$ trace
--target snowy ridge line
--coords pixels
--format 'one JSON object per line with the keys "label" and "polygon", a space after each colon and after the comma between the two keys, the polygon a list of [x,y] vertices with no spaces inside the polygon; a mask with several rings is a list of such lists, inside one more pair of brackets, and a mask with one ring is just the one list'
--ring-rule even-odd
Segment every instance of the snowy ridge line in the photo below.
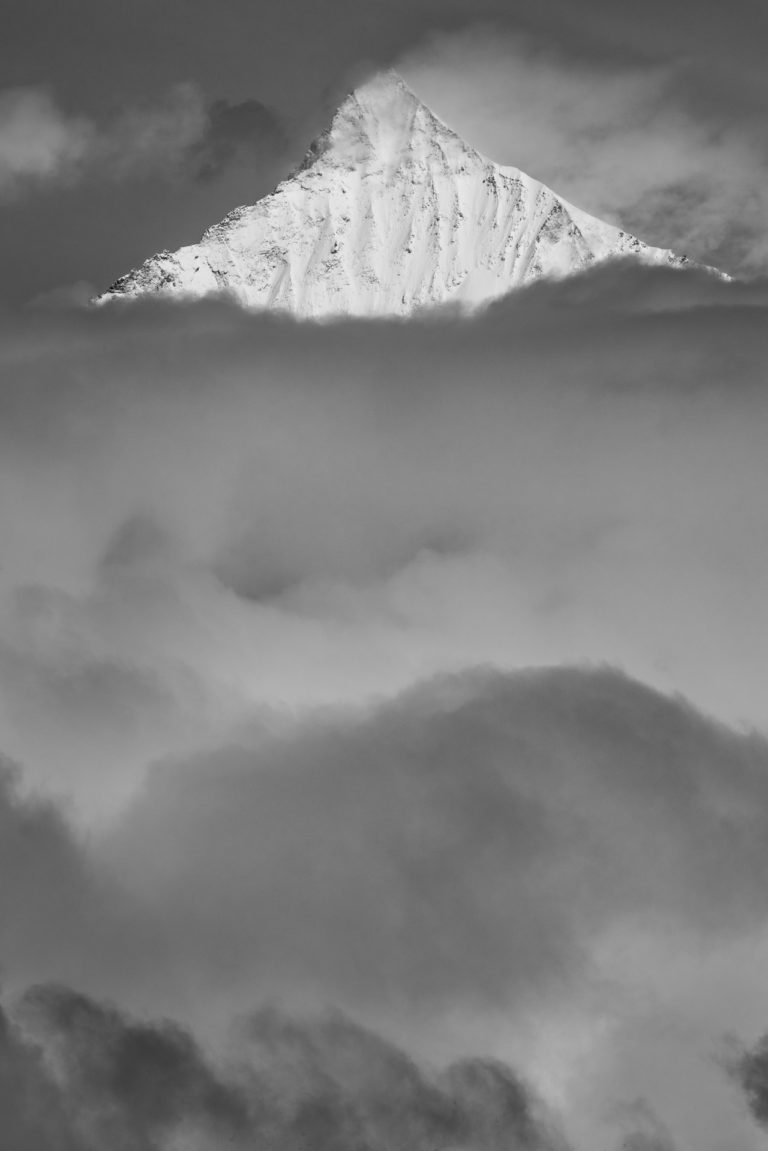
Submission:
{"label": "snowy ridge line", "polygon": [[383,73],[355,91],[341,105],[328,129],[312,144],[302,165],[270,194],[253,205],[238,207],[204,233],[200,243],[160,252],[116,281],[97,301],[155,293],[193,299],[225,291],[247,308],[284,311],[300,317],[410,315],[420,309],[455,301],[474,308],[541,278],[562,278],[607,259],[627,257],[649,264],[683,267],[690,261],[666,249],[655,248],[567,203],[549,188],[515,168],[498,166],[475,150],[435,117],[394,72]]}

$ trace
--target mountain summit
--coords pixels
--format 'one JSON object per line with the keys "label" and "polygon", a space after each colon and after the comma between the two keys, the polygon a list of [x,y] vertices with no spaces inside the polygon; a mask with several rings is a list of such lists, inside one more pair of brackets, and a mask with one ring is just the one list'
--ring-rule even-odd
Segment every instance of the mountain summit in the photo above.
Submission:
{"label": "mountain summit", "polygon": [[485,158],[437,119],[394,72],[387,72],[372,79],[345,99],[327,130],[313,143],[301,167],[256,205],[239,207],[205,232],[200,243],[159,253],[116,281],[100,300],[155,292],[193,298],[225,291],[249,308],[287,311],[304,318],[337,315],[407,315],[420,308],[456,300],[475,306],[542,277],[562,277],[607,259],[632,256],[647,263],[681,266],[688,261],[664,249],[655,248],[567,203],[548,188],[515,168],[500,166]]}

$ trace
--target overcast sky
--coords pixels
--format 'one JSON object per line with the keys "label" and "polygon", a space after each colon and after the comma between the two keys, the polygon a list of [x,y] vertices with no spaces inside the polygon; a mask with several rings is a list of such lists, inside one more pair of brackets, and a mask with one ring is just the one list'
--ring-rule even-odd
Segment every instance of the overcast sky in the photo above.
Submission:
{"label": "overcast sky", "polygon": [[[768,612],[768,478],[767,9],[760,3],[595,0],[213,3],[209,0],[6,0],[0,51],[0,811],[0,1124],[18,1151],[219,1151],[219,1147],[361,1151],[760,1151],[768,1134]],[[451,311],[408,321],[306,323],[249,314],[224,301],[87,309],[86,297],[156,250],[191,241],[235,205],[254,201],[290,170],[351,85],[392,63],[438,115],[494,160],[519,166],[591,212],[736,274],[733,282],[661,268],[602,267],[562,284],[538,284],[470,318]]]}

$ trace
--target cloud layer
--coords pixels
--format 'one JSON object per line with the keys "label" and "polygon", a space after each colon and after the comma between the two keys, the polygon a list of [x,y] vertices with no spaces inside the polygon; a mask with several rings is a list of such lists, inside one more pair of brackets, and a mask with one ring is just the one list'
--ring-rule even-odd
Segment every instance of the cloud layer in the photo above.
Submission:
{"label": "cloud layer", "polygon": [[472,1147],[482,1151],[564,1151],[566,1144],[545,1108],[514,1072],[498,1061],[467,1058],[440,1071],[420,1067],[398,1048],[336,1012],[314,1019],[297,1019],[275,1009],[262,1010],[239,1021],[237,1050],[218,1066],[185,1029],[171,1022],[131,1018],[110,1006],[54,984],[31,988],[17,1007],[22,1028],[0,1015],[0,1100],[3,1106],[4,1130],[15,1151],[91,1151],[108,1144],[130,1151],[170,1151],[181,1146],[213,1151],[225,1145],[241,1151],[266,1144],[281,1151],[291,1151],[306,1146],[354,1151],[362,1145],[381,1151],[400,1147]]}
{"label": "cloud layer", "polygon": [[765,637],[760,609],[766,559],[763,520],[766,340],[763,288],[618,268],[567,285],[543,286],[467,325],[447,316],[416,326],[361,324],[306,328],[244,315],[223,304],[35,314],[7,322],[1,398],[0,518],[5,546],[0,582],[0,641],[6,753],[24,762],[30,775],[99,802],[130,789],[151,758],[199,746],[257,709],[268,723],[287,707],[364,699],[440,671],[489,662],[506,667],[590,660],[614,663],[664,689],[681,690],[723,718],[764,724]]}
{"label": "cloud layer", "polygon": [[[639,1096],[651,1097],[659,1120],[683,1146],[714,1146],[729,1131],[749,1140],[749,1119],[715,1057],[723,1033],[768,1010],[754,981],[732,985],[721,1000],[711,995],[713,966],[765,951],[768,744],[712,723],[690,708],[611,672],[553,670],[505,675],[488,672],[448,677],[419,686],[393,701],[345,714],[328,712],[269,739],[261,733],[158,769],[117,825],[78,843],[53,809],[6,790],[3,801],[5,897],[2,946],[9,988],[53,977],[147,1010],[176,1013],[222,1044],[222,1020],[275,999],[309,1009],[337,1003],[440,1062],[468,1054],[481,1036],[486,1049],[522,1067],[565,1118],[579,1145],[654,1125],[630,1107]],[[157,1092],[153,1065],[195,1067],[194,1050],[178,1032],[132,1032],[123,1040],[121,1019],[63,992],[38,1001],[63,1036],[67,1091],[129,1092],[105,1105],[137,1120],[149,1106],[159,1126],[179,1090]],[[507,1091],[503,1072],[449,1072],[450,1090]],[[299,1055],[306,1047],[300,1030],[285,1037],[267,1013],[268,1054]],[[193,1116],[209,1080],[196,1071],[180,1106]],[[339,1034],[322,1031],[322,1082],[339,1055]],[[330,1137],[338,1139],[343,1117],[332,1112]],[[477,1102],[491,1135],[493,1107]]]}
{"label": "cloud layer", "polygon": [[753,1144],[759,1129],[716,1057],[727,1030],[751,1042],[768,1002],[755,974],[766,951],[766,781],[764,683],[765,285],[619,266],[565,283],[536,286],[468,321],[455,312],[413,322],[306,325],[244,314],[221,300],[187,307],[154,301],[92,310],[34,308],[4,319],[0,403],[0,668],[4,755],[21,766],[3,774],[1,952],[8,991],[53,980],[136,1011],[174,1015],[217,1046],[231,1017],[278,998],[299,1014],[334,1004],[408,1051],[442,1066],[476,1053],[518,1068],[563,1119],[573,1145],[714,1147]]}

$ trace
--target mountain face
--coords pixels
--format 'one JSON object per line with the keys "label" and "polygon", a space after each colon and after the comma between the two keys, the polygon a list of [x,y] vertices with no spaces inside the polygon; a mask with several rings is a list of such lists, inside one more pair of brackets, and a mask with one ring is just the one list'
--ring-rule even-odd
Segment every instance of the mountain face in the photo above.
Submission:
{"label": "mountain face", "polygon": [[515,168],[498,166],[478,153],[435,117],[394,72],[374,78],[346,99],[327,130],[315,141],[301,167],[256,205],[239,207],[205,232],[200,243],[159,253],[116,281],[99,300],[155,292],[192,298],[225,291],[249,308],[287,311],[301,317],[403,315],[452,300],[471,305],[484,303],[541,277],[561,277],[582,270],[596,261],[630,256],[652,264],[684,265],[687,259],[652,246],[568,204],[548,188]]}

